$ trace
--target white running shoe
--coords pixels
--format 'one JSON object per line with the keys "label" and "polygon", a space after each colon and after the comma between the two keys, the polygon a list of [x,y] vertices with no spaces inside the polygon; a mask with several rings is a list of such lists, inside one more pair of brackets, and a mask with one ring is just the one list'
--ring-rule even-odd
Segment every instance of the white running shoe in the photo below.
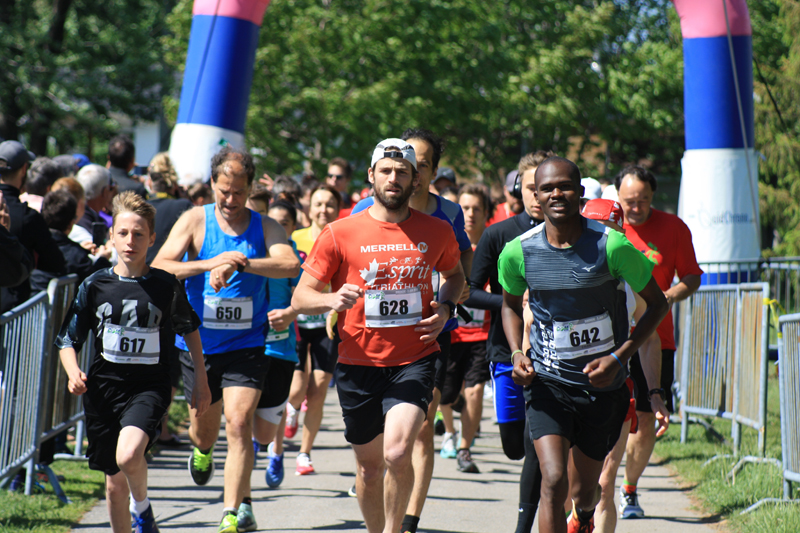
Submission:
{"label": "white running shoe", "polygon": [[440,452],[440,456],[443,458],[450,458],[448,459],[456,458],[457,454],[457,449],[456,442],[457,434],[447,432],[443,435],[442,446]]}

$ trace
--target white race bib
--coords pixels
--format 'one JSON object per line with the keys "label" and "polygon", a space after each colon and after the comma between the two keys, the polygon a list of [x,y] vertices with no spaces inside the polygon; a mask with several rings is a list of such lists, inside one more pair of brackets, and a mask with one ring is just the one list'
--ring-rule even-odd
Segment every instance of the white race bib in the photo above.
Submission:
{"label": "white race bib", "polygon": [[243,330],[252,328],[253,312],[253,306],[252,297],[226,298],[209,296],[204,298],[203,321],[203,326],[208,329],[226,330],[230,329],[237,330]]}
{"label": "white race bib", "polygon": [[365,297],[365,322],[367,327],[374,328],[396,327],[414,325],[422,318],[422,299],[419,287],[397,290],[367,290]]}
{"label": "white race bib", "polygon": [[462,319],[460,315],[457,315],[458,319],[458,326],[464,328],[473,329],[478,329],[483,327],[485,320],[486,311],[481,309],[475,309],[467,307],[462,306],[469,314],[472,318],[471,322],[467,323]]}
{"label": "white race bib", "polygon": [[270,328],[266,337],[265,342],[270,343],[285,340],[289,338],[289,329],[280,332],[276,332],[276,331]]}
{"label": "white race bib", "polygon": [[327,313],[323,314],[317,315],[310,315],[298,314],[296,319],[299,329],[313,329],[322,328],[326,326],[326,319]]}
{"label": "white race bib", "polygon": [[145,328],[106,324],[103,331],[102,346],[102,355],[105,360],[113,363],[154,365],[159,363],[160,354],[159,327]]}
{"label": "white race bib", "polygon": [[559,359],[565,360],[598,353],[614,349],[614,337],[612,324],[609,314],[606,312],[601,315],[584,319],[565,322],[553,322],[554,337],[556,352]]}

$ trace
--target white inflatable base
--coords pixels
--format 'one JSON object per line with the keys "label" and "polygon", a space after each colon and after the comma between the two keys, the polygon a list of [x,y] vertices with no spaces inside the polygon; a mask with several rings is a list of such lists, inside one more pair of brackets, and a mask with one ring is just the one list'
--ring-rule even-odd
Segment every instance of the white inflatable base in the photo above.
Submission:
{"label": "white inflatable base", "polygon": [[244,137],[243,133],[217,127],[199,124],[178,123],[172,131],[169,151],[169,155],[178,175],[180,186],[188,187],[196,183],[205,182],[210,179],[211,169],[210,165],[211,159],[222,147],[228,144],[238,148],[244,148]]}
{"label": "white inflatable base", "polygon": [[[682,159],[682,175],[678,214],[689,227],[692,233],[695,251],[698,262],[732,261],[758,258],[760,254],[760,232],[757,176],[758,172],[757,155],[753,149],[748,150],[751,172],[748,176],[745,149],[704,149],[686,151]],[[751,176],[754,183],[750,183]]]}

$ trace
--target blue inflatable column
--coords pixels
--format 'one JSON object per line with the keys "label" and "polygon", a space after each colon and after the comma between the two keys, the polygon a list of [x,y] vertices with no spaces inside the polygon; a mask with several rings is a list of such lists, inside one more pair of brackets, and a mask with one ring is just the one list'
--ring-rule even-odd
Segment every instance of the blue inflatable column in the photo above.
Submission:
{"label": "blue inflatable column", "polygon": [[244,148],[244,130],[260,26],[270,0],[194,0],[193,17],[177,123],[172,133],[169,153],[182,184],[210,179],[210,159],[226,144]]}
{"label": "blue inflatable column", "polygon": [[[691,229],[698,262],[736,261],[759,258],[760,254],[760,233],[758,203],[757,159],[754,149],[754,131],[751,24],[745,0],[694,0],[673,0],[681,20],[684,52],[684,101],[686,149],[682,161],[682,178],[680,190],[679,215]],[[726,283],[728,276],[706,275],[704,283]],[[743,274],[750,269],[745,263],[739,267]]]}

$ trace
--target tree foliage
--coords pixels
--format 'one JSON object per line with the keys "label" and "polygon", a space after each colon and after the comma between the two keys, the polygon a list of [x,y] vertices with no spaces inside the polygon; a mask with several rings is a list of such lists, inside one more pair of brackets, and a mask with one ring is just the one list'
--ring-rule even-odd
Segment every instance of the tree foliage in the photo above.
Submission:
{"label": "tree foliage", "polygon": [[[609,163],[608,173],[627,161],[647,160],[658,170],[677,174],[683,145],[681,45],[674,12],[665,2],[656,0],[602,1],[506,0],[499,2],[475,2],[471,0],[410,0],[402,3],[383,0],[273,0],[265,15],[256,62],[246,133],[248,144],[264,151],[264,167],[279,172],[298,172],[306,160],[319,170],[329,158],[340,155],[364,165],[373,145],[383,137],[396,136],[409,126],[428,127],[447,139],[446,161],[462,172],[494,178],[515,167],[521,153],[540,148],[566,153],[576,138],[581,141],[572,149],[583,153],[591,144],[604,143],[608,148],[599,160]],[[170,23],[174,33],[169,56],[176,68],[181,68],[190,26],[190,2],[185,1],[172,14]],[[590,173],[599,170],[595,159],[582,161]],[[169,104],[173,118],[177,106]]]}
{"label": "tree foliage", "polygon": [[171,1],[157,0],[0,0],[0,138],[23,138],[35,153],[47,153],[47,137],[56,138],[58,152],[73,149],[89,152],[93,142],[103,142],[120,127],[112,117],[113,113],[125,114],[137,119],[152,120],[159,116],[162,98],[172,89],[173,73],[162,60],[163,50],[159,40],[166,30],[165,18],[175,3]]}

